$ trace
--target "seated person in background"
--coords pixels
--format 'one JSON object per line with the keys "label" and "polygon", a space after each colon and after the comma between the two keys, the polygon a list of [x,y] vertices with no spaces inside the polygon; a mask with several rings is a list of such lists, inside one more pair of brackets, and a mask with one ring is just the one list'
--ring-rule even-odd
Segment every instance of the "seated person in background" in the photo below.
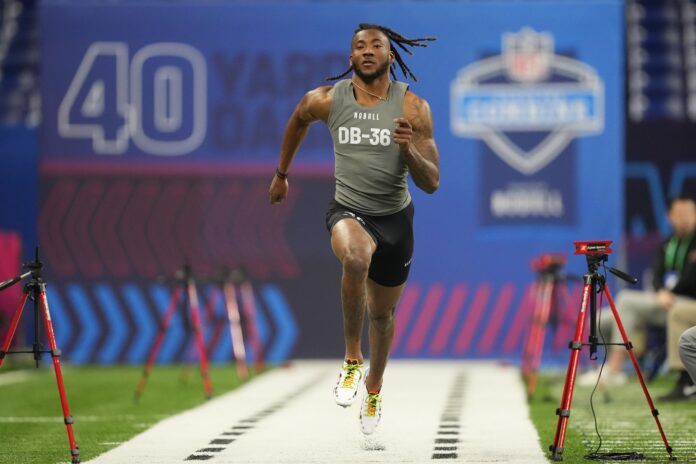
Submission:
{"label": "seated person in background", "polygon": [[[696,400],[696,386],[693,379],[694,375],[689,376],[687,364],[680,359],[683,341],[685,345],[684,349],[688,357],[689,346],[694,347],[693,338],[696,334],[694,331],[691,337],[686,333],[690,327],[696,326],[696,252],[692,252],[689,256],[680,280],[675,290],[692,296],[692,298],[679,298],[671,307],[667,315],[667,344],[668,364],[670,369],[678,371],[680,375],[672,391],[659,399],[663,401],[678,401],[692,398]],[[687,335],[682,339],[682,334]],[[693,369],[696,365],[691,365]]]}
{"label": "seated person in background", "polygon": [[696,325],[685,331],[681,336],[679,340],[679,355],[684,366],[691,378],[692,382],[696,382]]}
{"label": "seated person in background", "polygon": [[[665,327],[667,322],[667,314],[673,309],[696,304],[696,293],[690,283],[695,276],[689,275],[696,271],[696,266],[687,266],[696,249],[696,204],[692,198],[681,196],[670,200],[668,211],[668,220],[673,230],[673,235],[664,241],[657,254],[653,270],[653,292],[628,289],[621,290],[616,296],[616,307],[629,339],[635,345],[636,351],[640,352],[643,348],[636,342],[647,337],[636,337],[639,331],[645,332],[646,324]],[[623,370],[627,350],[622,347],[613,347],[609,352],[607,365],[602,374],[602,381],[608,384],[624,384],[628,379]],[[613,343],[623,343],[612,314],[609,308],[603,308],[600,317],[600,327],[607,340]],[[584,386],[594,385],[600,372],[598,368],[579,376],[578,383]]]}

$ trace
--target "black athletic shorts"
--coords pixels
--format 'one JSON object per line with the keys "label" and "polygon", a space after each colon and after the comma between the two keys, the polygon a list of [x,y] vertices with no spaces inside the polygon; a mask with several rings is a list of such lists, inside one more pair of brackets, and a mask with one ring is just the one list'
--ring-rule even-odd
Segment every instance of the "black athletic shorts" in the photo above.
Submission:
{"label": "black athletic shorts", "polygon": [[351,218],[357,220],[372,237],[377,245],[376,250],[372,257],[368,277],[380,285],[393,287],[398,286],[406,282],[410,269],[414,243],[413,230],[414,207],[412,202],[405,208],[397,213],[381,216],[372,216],[352,210],[333,200],[329,204],[326,214],[326,228],[330,231],[336,223],[345,218]]}

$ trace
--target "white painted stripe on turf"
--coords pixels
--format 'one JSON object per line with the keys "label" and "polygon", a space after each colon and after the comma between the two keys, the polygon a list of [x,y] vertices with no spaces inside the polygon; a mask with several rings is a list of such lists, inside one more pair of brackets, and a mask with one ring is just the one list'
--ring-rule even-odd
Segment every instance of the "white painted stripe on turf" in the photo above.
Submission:
{"label": "white painted stripe on turf", "polygon": [[136,464],[140,463],[165,464],[180,462],[198,450],[213,446],[210,442],[221,437],[222,433],[231,429],[231,426],[265,408],[323,371],[329,376],[328,363],[295,363],[289,367],[276,369],[256,378],[234,391],[215,398],[201,406],[166,419],[118,447],[88,462],[98,464]]}
{"label": "white painted stripe on turf", "polygon": [[[99,464],[147,463],[158,464],[181,462],[191,456],[209,457],[208,462],[220,464],[244,463],[257,464],[303,463],[308,464],[377,462],[382,463],[422,463],[431,462],[440,421],[450,388],[457,375],[464,373],[466,380],[466,393],[461,404],[458,458],[448,462],[510,462],[530,464],[546,464],[536,432],[528,416],[525,393],[517,369],[492,364],[448,361],[390,361],[384,380],[382,421],[373,437],[364,437],[360,431],[358,418],[361,394],[352,407],[344,409],[334,403],[332,391],[341,361],[296,361],[291,367],[274,370],[257,378],[235,391],[215,399],[202,406],[162,421],[133,439],[89,462]],[[269,411],[269,407],[315,377],[319,379],[281,407]],[[261,411],[267,411],[255,422],[242,422]],[[240,435],[222,435],[236,430],[245,432]],[[209,448],[224,448],[212,453]]]}
{"label": "white painted stripe on turf", "polygon": [[54,417],[28,416],[23,417],[21,416],[0,416],[0,423],[64,423],[64,418],[56,416]]}
{"label": "white painted stripe on turf", "polygon": [[[64,418],[61,416],[0,416],[0,423],[64,423]],[[76,425],[82,422],[103,422],[126,421],[132,421],[142,419],[142,417],[133,415],[111,415],[107,416],[73,416]],[[148,426],[153,425],[148,423],[143,423],[142,426]],[[162,418],[169,417],[167,416],[159,416]]]}
{"label": "white painted stripe on turf", "polygon": [[32,375],[27,372],[23,371],[12,371],[6,373],[0,374],[0,386],[3,386],[23,382],[29,379]]}
{"label": "white painted stripe on turf", "polygon": [[330,375],[277,414],[268,418],[255,433],[245,436],[210,461],[219,464],[246,463],[250,464],[269,463],[323,464],[332,463],[348,463],[353,464],[370,462],[391,463],[422,463],[430,461],[435,433],[449,388],[460,370],[452,367],[462,365],[449,363],[392,361],[388,365],[382,390],[382,419],[375,433],[367,438],[360,432],[359,411],[362,391],[351,407],[343,409],[335,404],[332,391],[341,361],[332,361]]}
{"label": "white painted stripe on turf", "polygon": [[508,462],[518,464],[544,464],[548,462],[542,452],[538,434],[530,419],[524,386],[518,369],[514,367],[485,363],[471,364],[468,373],[461,422],[462,432],[459,447],[459,462]]}

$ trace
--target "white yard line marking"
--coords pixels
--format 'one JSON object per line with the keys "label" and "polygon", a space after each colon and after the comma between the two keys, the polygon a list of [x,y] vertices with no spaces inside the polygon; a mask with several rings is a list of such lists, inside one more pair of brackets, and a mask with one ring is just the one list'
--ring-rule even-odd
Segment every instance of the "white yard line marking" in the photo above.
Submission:
{"label": "white yard line marking", "polygon": [[[64,423],[64,418],[61,416],[0,416],[0,423]],[[84,422],[100,422],[127,421],[131,422],[142,419],[142,417],[133,415],[110,415],[106,416],[73,416],[76,424]],[[143,423],[143,427],[153,425],[144,423]],[[159,418],[164,418],[169,416],[162,416]]]}
{"label": "white yard line marking", "polygon": [[30,373],[23,371],[13,371],[9,372],[0,374],[0,386],[3,386],[23,382],[27,380],[31,377]]}
{"label": "white yard line marking", "polygon": [[485,363],[471,365],[467,373],[466,391],[461,424],[463,429],[462,438],[459,448],[460,462],[473,462],[480,463],[493,461],[530,464],[548,462],[544,456],[538,435],[529,417],[525,389],[517,368]]}
{"label": "white yard line marking", "polygon": [[[329,367],[336,363],[295,363],[292,367],[276,369],[255,379],[232,392],[215,398],[203,405],[164,420],[125,443],[90,462],[101,464],[145,463],[160,464],[170,464],[174,462],[184,462],[184,459],[199,449],[217,446],[209,443],[215,440],[225,432],[232,431],[232,427],[255,427],[255,422],[246,422],[251,416],[268,407],[319,374],[330,375]],[[233,430],[250,430],[238,428]]]}

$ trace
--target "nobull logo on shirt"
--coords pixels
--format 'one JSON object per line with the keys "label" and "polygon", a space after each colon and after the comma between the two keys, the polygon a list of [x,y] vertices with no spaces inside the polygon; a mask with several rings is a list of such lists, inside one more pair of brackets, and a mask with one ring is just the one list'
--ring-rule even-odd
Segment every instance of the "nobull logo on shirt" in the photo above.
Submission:
{"label": "nobull logo on shirt", "polygon": [[[462,68],[451,85],[451,129],[457,136],[481,139],[511,167],[523,174],[531,175],[547,166],[575,137],[602,132],[604,123],[604,84],[593,68],[587,64],[572,58],[555,54],[553,36],[545,32],[537,32],[529,28],[524,28],[518,32],[504,33],[502,39],[502,54],[482,59]],[[533,145],[520,142],[525,133],[542,133],[546,135]]]}

